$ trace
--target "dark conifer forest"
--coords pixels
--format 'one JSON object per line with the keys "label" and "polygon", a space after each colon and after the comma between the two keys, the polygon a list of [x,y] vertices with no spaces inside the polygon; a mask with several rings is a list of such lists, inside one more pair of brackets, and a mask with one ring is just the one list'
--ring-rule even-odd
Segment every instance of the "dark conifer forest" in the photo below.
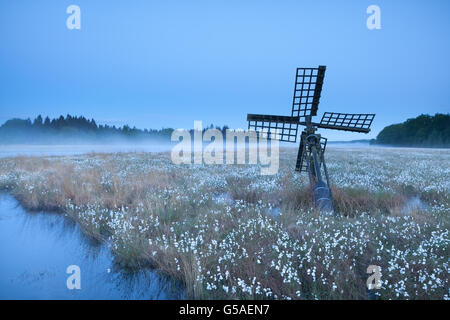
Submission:
{"label": "dark conifer forest", "polygon": [[423,114],[415,118],[409,119],[402,123],[398,124],[394,124],[386,127],[380,132],[375,140],[371,141],[372,144],[397,146],[412,147],[431,147],[450,148],[450,114],[440,114],[438,113],[433,116]]}
{"label": "dark conifer forest", "polygon": [[[161,142],[169,142],[174,129],[170,128],[156,129],[139,129],[126,125],[119,127],[99,124],[93,119],[87,119],[82,116],[76,116],[68,115],[65,117],[61,116],[54,119],[44,118],[40,115],[33,120],[29,119],[10,119],[0,126],[0,144],[51,144],[92,143],[118,143],[116,142],[131,143],[152,141]],[[224,133],[228,126],[214,127]],[[214,128],[213,124],[203,129]]]}

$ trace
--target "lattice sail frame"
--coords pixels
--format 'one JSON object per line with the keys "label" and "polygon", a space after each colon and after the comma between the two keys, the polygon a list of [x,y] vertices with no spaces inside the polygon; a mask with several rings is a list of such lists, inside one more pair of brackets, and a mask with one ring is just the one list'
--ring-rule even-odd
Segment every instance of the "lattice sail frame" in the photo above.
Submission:
{"label": "lattice sail frame", "polygon": [[249,124],[248,128],[256,131],[267,132],[268,134],[268,138],[274,138],[275,129],[277,131],[277,140],[285,142],[296,142],[298,130],[299,117],[279,116],[269,115],[265,115],[247,114],[247,120]]}
{"label": "lattice sail frame", "polygon": [[[376,114],[351,114],[345,113],[325,112],[322,117],[320,123],[311,122],[311,117],[316,116],[320,101],[326,68],[326,66],[319,66],[316,68],[297,68],[295,82],[291,116],[268,115],[256,114],[248,114],[247,118],[248,122],[248,129],[251,129],[268,133],[268,139],[276,139],[285,142],[297,142],[298,125],[311,126],[321,128],[366,133],[370,132],[370,127]],[[297,166],[301,172],[303,167],[302,160],[304,155],[297,159]],[[326,139],[321,137],[320,142],[324,152],[326,143]],[[277,135],[273,135],[277,129]],[[302,152],[300,147],[299,154]]]}
{"label": "lattice sail frame", "polygon": [[294,91],[292,108],[291,117],[297,117],[316,116],[320,99],[326,68],[325,66],[320,66],[317,68],[297,68]]}
{"label": "lattice sail frame", "polygon": [[306,116],[313,116],[317,115],[326,67],[320,66],[316,68],[297,68],[295,82],[292,107],[291,113],[291,117],[285,116],[248,114],[247,119],[249,123],[248,128],[257,131],[267,132],[269,137],[274,137],[275,130],[277,130],[278,136],[278,140],[285,142],[297,142],[298,126],[304,120]]}
{"label": "lattice sail frame", "polygon": [[330,129],[334,129],[346,131],[359,132],[367,133],[370,131],[370,127],[375,116],[375,114],[349,114],[345,113],[325,112],[322,117],[320,123],[316,125],[320,128]]}

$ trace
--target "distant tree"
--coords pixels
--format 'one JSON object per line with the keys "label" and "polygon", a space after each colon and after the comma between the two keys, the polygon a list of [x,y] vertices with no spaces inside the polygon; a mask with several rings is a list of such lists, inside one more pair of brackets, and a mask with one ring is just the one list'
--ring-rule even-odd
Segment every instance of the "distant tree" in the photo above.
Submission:
{"label": "distant tree", "polygon": [[433,116],[423,114],[415,118],[406,120],[406,121],[400,124],[396,124],[385,127],[378,135],[376,139],[373,143],[376,144],[392,145],[396,146],[439,147],[450,147],[450,114],[436,114]]}
{"label": "distant tree", "polygon": [[122,128],[122,132],[125,134],[129,134],[130,132],[130,127],[128,125],[124,125]]}
{"label": "distant tree", "polygon": [[41,127],[43,124],[43,120],[41,115],[39,114],[35,119],[33,123],[34,127],[35,126]]}

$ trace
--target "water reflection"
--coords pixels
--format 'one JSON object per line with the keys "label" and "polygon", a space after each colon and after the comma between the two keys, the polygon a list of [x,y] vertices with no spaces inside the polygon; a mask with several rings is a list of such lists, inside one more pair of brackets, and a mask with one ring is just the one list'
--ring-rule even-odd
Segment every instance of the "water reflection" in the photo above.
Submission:
{"label": "water reflection", "polygon": [[[136,272],[125,271],[114,264],[112,254],[107,246],[84,236],[76,223],[60,214],[52,213],[30,213],[25,211],[13,197],[0,192],[0,299],[179,299],[184,297],[182,292],[168,279],[161,277],[155,272],[147,270]],[[70,265],[78,265],[81,270],[81,290],[67,290],[66,281],[69,276],[65,270]]]}

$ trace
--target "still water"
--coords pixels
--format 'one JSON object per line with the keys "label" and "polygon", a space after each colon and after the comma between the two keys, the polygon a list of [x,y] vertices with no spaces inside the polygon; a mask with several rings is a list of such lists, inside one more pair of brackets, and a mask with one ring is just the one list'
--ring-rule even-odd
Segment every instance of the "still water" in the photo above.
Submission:
{"label": "still water", "polygon": [[[113,257],[107,245],[92,240],[83,235],[79,227],[72,220],[60,214],[52,213],[31,213],[24,210],[14,198],[7,194],[0,192],[0,299],[183,299],[183,293],[170,281],[149,270],[137,272],[128,272],[115,266],[113,262]],[[67,279],[70,275],[66,273],[68,265],[76,265],[80,267],[81,273],[81,289],[68,290],[66,283]]]}

